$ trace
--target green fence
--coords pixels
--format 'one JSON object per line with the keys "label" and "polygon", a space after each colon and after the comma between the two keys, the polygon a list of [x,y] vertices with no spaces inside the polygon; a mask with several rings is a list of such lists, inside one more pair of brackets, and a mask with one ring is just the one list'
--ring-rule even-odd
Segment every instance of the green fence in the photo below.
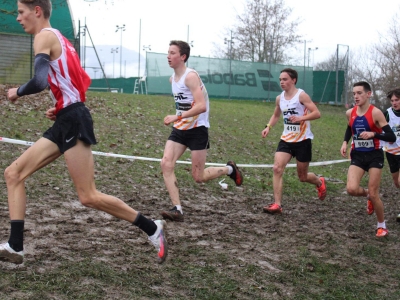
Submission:
{"label": "green fence", "polygon": [[[241,86],[243,90],[240,94],[236,93],[237,86],[231,85],[232,91],[231,98],[246,99],[267,100],[274,101],[275,97],[281,92],[278,79],[273,78],[275,71],[271,72],[272,76],[268,78],[269,70],[256,69],[256,73],[247,72],[243,72],[244,76],[236,76],[236,84],[248,83]],[[344,90],[345,73],[342,71],[313,71],[309,76],[313,81],[312,92],[309,92],[308,88],[305,89],[315,103],[343,104],[342,97]],[[129,78],[93,79],[90,88],[93,91],[107,91],[130,94],[134,92],[135,81],[138,77]],[[215,74],[200,75],[208,90],[210,97],[217,98],[229,98],[229,82],[227,87],[224,83],[224,74],[213,73]],[[147,76],[148,94],[160,94],[171,95],[171,87],[169,83],[169,78],[171,74],[163,76]],[[302,87],[302,67],[297,67],[299,74],[299,80],[298,87]],[[145,95],[146,91],[143,84],[138,86],[137,93]],[[272,65],[271,70],[275,67],[278,78],[282,65]],[[157,71],[157,75],[159,71],[153,68],[152,72]],[[339,79],[336,85],[336,75]],[[171,73],[172,69],[168,68],[167,70]],[[225,77],[229,78],[229,72]],[[336,98],[336,89],[338,95]]]}
{"label": "green fence", "polygon": [[[104,79],[106,78],[98,79],[92,79],[92,82],[88,90],[95,91],[114,92],[132,94],[134,90],[135,81],[139,77],[131,77],[129,78],[116,78]],[[141,89],[139,85],[138,93],[145,94],[146,92],[142,85]]]}
{"label": "green fence", "polygon": [[[33,75],[33,63],[32,36],[25,33],[21,25],[16,20],[17,14],[17,1],[10,1],[0,0],[0,83],[19,84],[23,83],[30,79]],[[79,49],[79,41],[75,41],[75,31],[73,25],[68,1],[62,0],[52,0],[53,7],[52,14],[50,21],[53,27],[56,28]]]}
{"label": "green fence", "polygon": [[[280,87],[279,80],[280,71],[285,68],[289,67],[295,69],[299,74],[297,87],[304,89],[311,97],[313,90],[313,73],[312,68],[300,66],[294,66],[249,62],[224,59],[199,57],[190,57],[188,61],[188,67],[195,69],[199,74],[205,84],[210,97],[217,98],[247,99],[264,100],[274,100],[282,91]],[[147,52],[146,61],[147,83],[149,93],[154,94],[171,94],[171,87],[169,83],[169,78],[174,71],[169,67],[166,54]]]}
{"label": "green fence", "polygon": [[[342,70],[337,72],[335,71],[314,71],[313,74],[313,101],[322,103],[337,104],[343,104],[342,97],[344,89],[345,76],[345,72]],[[336,94],[336,89],[337,91],[337,97]]]}

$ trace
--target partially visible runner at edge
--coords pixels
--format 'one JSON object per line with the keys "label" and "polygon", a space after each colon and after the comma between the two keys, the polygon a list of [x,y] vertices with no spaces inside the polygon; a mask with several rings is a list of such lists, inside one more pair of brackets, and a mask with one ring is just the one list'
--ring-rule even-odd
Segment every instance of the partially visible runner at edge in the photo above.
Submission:
{"label": "partially visible runner at edge", "polygon": [[89,111],[85,105],[85,93],[90,84],[90,78],[80,66],[80,60],[75,50],[68,40],[57,30],[51,27],[49,22],[52,8],[51,1],[47,0],[19,0],[17,20],[26,32],[34,36],[34,48],[35,58],[34,65],[35,73],[32,79],[18,88],[10,88],[7,93],[8,99],[13,102],[25,95],[38,93],[49,87],[55,105],[46,112],[46,117],[54,122],[52,127],[47,130],[41,138],[37,141],[6,169],[4,174],[7,186],[9,210],[11,225],[9,241],[0,245],[0,260],[18,264],[23,263],[24,253],[24,228],[26,209],[26,201],[25,180],[35,172],[63,155],[69,172],[76,189],[80,202],[85,206],[99,210],[134,224],[146,233],[150,241],[157,248],[159,264],[164,262],[167,256],[168,248],[164,230],[166,223],[162,220],[153,221],[147,218],[118,198],[99,192],[96,188],[94,180],[94,161],[90,145],[96,144],[93,128],[93,122]]}

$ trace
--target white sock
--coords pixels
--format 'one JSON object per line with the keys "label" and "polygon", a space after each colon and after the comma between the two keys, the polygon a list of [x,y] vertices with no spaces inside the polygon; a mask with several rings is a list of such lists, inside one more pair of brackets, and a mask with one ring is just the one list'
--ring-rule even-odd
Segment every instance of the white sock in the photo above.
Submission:
{"label": "white sock", "polygon": [[231,175],[233,171],[233,167],[229,165],[226,165],[226,166],[228,169],[228,174],[226,175]]}
{"label": "white sock", "polygon": [[381,223],[378,222],[377,224],[377,228],[382,228],[386,229],[386,226],[385,221]]}
{"label": "white sock", "polygon": [[183,215],[182,206],[180,205],[175,205],[176,209],[182,213]]}

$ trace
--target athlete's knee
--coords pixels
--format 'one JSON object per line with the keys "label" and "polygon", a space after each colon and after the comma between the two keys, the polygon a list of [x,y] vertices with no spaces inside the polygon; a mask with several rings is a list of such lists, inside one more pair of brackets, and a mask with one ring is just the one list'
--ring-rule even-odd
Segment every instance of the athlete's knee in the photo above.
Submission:
{"label": "athlete's knee", "polygon": [[305,174],[299,174],[298,177],[300,182],[307,182],[307,174],[303,175]]}
{"label": "athlete's knee", "polygon": [[274,164],[273,167],[273,173],[276,175],[282,175],[284,170],[284,167],[280,165],[276,164]]}
{"label": "athlete's knee", "polygon": [[22,181],[21,176],[20,178],[20,174],[12,165],[8,167],[7,167],[4,172],[4,177],[7,184],[8,185],[10,185],[18,183]]}
{"label": "athlete's knee", "polygon": [[346,189],[348,194],[354,196],[358,196],[358,192],[359,188],[354,186],[347,186]]}
{"label": "athlete's knee", "polygon": [[160,163],[162,171],[164,172],[166,171],[170,171],[174,170],[174,168],[175,164],[170,160],[165,157],[163,157]]}
{"label": "athlete's knee", "polygon": [[86,194],[80,193],[82,194],[78,194],[78,197],[80,202],[83,206],[93,208],[97,208],[99,200],[95,193]]}

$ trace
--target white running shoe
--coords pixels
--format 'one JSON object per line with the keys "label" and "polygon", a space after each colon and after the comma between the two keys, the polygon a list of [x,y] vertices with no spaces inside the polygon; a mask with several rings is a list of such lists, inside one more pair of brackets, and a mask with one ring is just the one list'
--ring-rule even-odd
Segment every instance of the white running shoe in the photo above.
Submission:
{"label": "white running shoe", "polygon": [[167,256],[168,252],[168,245],[165,236],[164,228],[166,227],[166,222],[163,220],[156,220],[154,221],[157,226],[157,230],[156,231],[153,235],[148,237],[148,238],[158,251],[158,263],[161,263],[160,264],[164,262]]}
{"label": "white running shoe", "polygon": [[9,262],[16,264],[22,264],[24,255],[23,251],[21,251],[17,252],[10,247],[8,241],[7,243],[1,244],[0,247],[0,261],[4,261]]}

